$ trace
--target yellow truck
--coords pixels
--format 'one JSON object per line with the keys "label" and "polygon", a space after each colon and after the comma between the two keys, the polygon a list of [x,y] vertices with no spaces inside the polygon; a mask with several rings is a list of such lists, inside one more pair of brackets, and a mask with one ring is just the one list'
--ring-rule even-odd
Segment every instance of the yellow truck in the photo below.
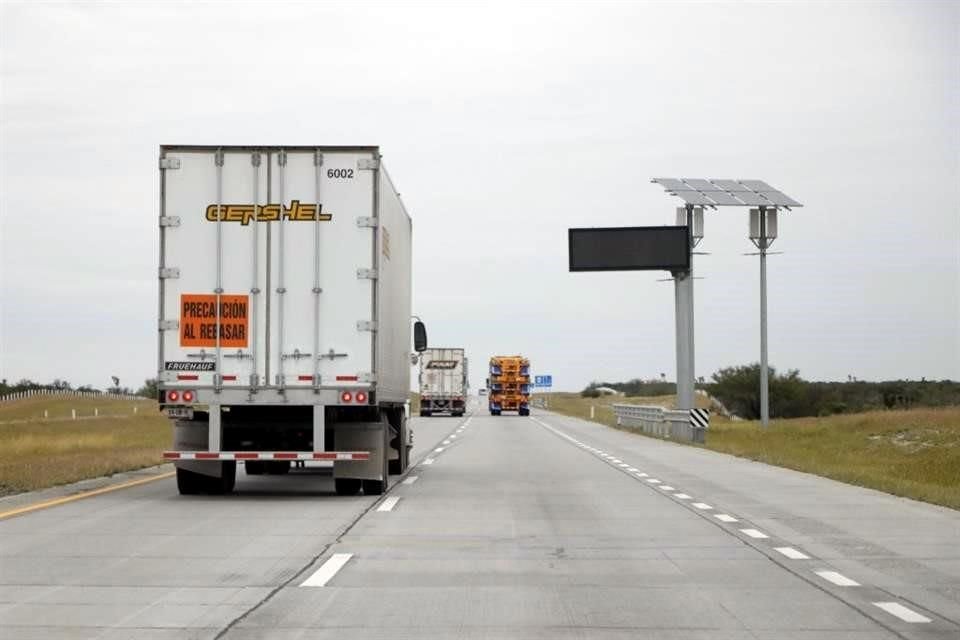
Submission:
{"label": "yellow truck", "polygon": [[517,411],[520,416],[529,416],[530,376],[530,364],[528,359],[519,355],[513,356],[492,356],[490,362],[488,385],[489,393],[488,397],[490,414],[495,416],[500,415],[504,411]]}

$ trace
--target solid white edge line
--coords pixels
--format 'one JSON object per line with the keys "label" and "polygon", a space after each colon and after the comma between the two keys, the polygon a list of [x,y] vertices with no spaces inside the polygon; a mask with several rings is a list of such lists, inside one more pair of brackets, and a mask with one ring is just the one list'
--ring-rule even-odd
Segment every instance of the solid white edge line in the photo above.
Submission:
{"label": "solid white edge line", "polygon": [[813,571],[818,576],[838,586],[848,587],[849,586],[861,586],[861,584],[837,572],[828,570]]}
{"label": "solid white edge line", "polygon": [[798,560],[809,559],[811,558],[802,552],[794,548],[790,547],[775,547],[774,550],[780,553],[790,559]]}
{"label": "solid white edge line", "polygon": [[381,503],[377,509],[378,512],[391,512],[398,502],[399,502],[400,498],[396,496],[392,496],[387,498]]}
{"label": "solid white edge line", "polygon": [[873,602],[872,604],[906,622],[915,623],[929,623],[933,621],[929,618],[920,614],[897,602]]}
{"label": "solid white edge line", "polygon": [[756,529],[750,528],[740,529],[741,532],[748,536],[752,538],[759,539],[765,539],[770,537],[768,535]]}
{"label": "solid white edge line", "polygon": [[731,523],[738,522],[738,519],[727,514],[714,514],[714,517],[726,523]]}
{"label": "solid white edge line", "polygon": [[419,477],[420,476],[410,476],[403,480],[401,484],[407,485],[411,485],[417,481]]}
{"label": "solid white edge line", "polygon": [[338,553],[333,555],[310,576],[305,581],[300,584],[301,587],[324,587],[336,574],[352,557],[353,553]]}

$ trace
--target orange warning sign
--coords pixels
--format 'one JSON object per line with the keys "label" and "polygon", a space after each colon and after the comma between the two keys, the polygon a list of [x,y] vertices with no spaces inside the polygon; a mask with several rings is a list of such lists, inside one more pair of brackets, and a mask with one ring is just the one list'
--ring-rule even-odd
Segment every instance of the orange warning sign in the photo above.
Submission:
{"label": "orange warning sign", "polygon": [[[217,347],[217,296],[213,294],[182,294],[180,306],[180,347]],[[249,318],[249,297],[245,295],[233,295],[221,294],[220,299],[220,315],[219,331],[221,347],[243,348],[248,346]]]}

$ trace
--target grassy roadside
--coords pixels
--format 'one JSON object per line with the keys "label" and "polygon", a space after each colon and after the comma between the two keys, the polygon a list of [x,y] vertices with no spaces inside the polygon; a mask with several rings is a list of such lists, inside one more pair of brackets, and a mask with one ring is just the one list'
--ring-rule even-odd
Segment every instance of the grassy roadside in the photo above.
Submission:
{"label": "grassy roadside", "polygon": [[[713,416],[705,448],[826,477],[845,482],[960,510],[960,406],[947,408],[882,411],[817,418],[773,420],[769,429],[762,429],[756,421],[734,422]],[[622,398],[582,398],[577,394],[549,394],[549,409],[567,415],[588,419],[591,404],[595,406],[595,421],[617,428],[615,422],[610,404],[628,402]],[[629,403],[668,406],[673,398],[630,398]]]}
{"label": "grassy roadside", "polygon": [[[161,452],[170,445],[171,429],[168,420],[160,414],[154,402],[137,402],[138,413],[133,415],[133,402],[118,401],[116,406],[98,399],[69,399],[69,406],[60,406],[61,399],[48,399],[46,408],[41,397],[5,404],[0,410],[0,495],[29,491],[159,464]],[[92,416],[94,407],[98,408],[100,413],[121,416],[92,418],[80,420],[61,420],[70,416],[70,409],[75,408],[80,416]],[[42,420],[43,408],[48,409],[51,420]],[[8,421],[25,419],[30,421],[13,423]]]}

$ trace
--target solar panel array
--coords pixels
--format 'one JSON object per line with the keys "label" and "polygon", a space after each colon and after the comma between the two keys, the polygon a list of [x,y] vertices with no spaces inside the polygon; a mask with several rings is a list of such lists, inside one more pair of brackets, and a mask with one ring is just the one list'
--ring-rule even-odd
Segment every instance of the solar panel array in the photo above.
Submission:
{"label": "solar panel array", "polygon": [[668,193],[682,198],[686,204],[715,207],[720,206],[781,207],[802,207],[802,204],[761,180],[697,179],[654,178],[652,181],[664,187]]}

